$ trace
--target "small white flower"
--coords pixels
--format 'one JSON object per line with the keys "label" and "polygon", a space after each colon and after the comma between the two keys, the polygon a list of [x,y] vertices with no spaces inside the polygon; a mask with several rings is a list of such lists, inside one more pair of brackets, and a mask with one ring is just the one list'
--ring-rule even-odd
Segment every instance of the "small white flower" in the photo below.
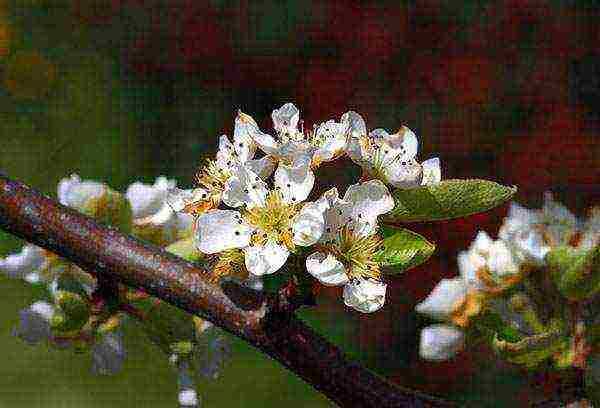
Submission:
{"label": "small white flower", "polygon": [[385,297],[385,284],[378,282],[380,275],[379,265],[373,259],[381,244],[381,238],[375,234],[377,227],[377,217],[393,209],[393,200],[387,188],[379,179],[350,186],[341,200],[336,189],[332,189],[325,193],[323,198],[328,204],[324,212],[325,230],[319,240],[319,250],[306,258],[306,267],[308,272],[325,285],[332,286],[345,285],[344,296],[346,304],[358,310],[366,313],[378,310],[383,304]]}
{"label": "small white flower", "polygon": [[9,255],[5,258],[0,258],[0,271],[9,277],[15,279],[23,279],[30,282],[38,280],[37,271],[43,266],[46,261],[43,249],[31,244],[25,244],[20,253],[12,254]]}
{"label": "small white flower", "polygon": [[78,175],[74,174],[67,178],[63,178],[58,184],[58,198],[60,203],[75,209],[82,210],[88,201],[92,199],[100,199],[107,191],[107,187],[105,184],[88,180],[82,181]]}
{"label": "small white flower", "polygon": [[274,273],[282,267],[295,246],[306,246],[315,243],[323,233],[324,223],[323,212],[329,207],[326,198],[313,203],[300,203],[309,195],[314,179],[307,182],[306,163],[296,166],[280,167],[274,178],[276,190],[270,192],[265,183],[249,169],[240,167],[228,182],[223,195],[224,203],[240,209],[240,211],[216,210],[204,213],[197,219],[197,247],[202,252],[212,254],[236,248],[243,249],[246,269],[255,276]]}
{"label": "small white flower", "polygon": [[301,131],[298,130],[299,118],[300,113],[297,107],[291,103],[286,103],[280,108],[273,110],[272,114],[273,126],[276,131],[284,140],[288,138],[294,139],[297,138],[302,138]]}
{"label": "small white flower", "polygon": [[195,389],[183,389],[179,391],[178,399],[179,405],[186,408],[193,407],[198,407],[198,399],[197,394]]}
{"label": "small white flower", "polygon": [[507,244],[501,240],[492,240],[484,231],[480,231],[468,251],[462,251],[458,256],[458,263],[461,276],[469,287],[484,291],[489,290],[491,291],[503,289],[519,279],[520,266]]}
{"label": "small white flower", "polygon": [[360,312],[365,313],[372,313],[384,306],[386,289],[387,285],[376,280],[372,279],[358,279],[352,281],[345,285],[343,295],[345,305],[351,307]]}
{"label": "small white flower", "polygon": [[555,246],[567,244],[577,229],[577,219],[567,208],[554,201],[550,193],[546,193],[544,207],[540,210],[530,210],[515,203],[511,203],[508,216],[501,227],[499,233],[499,237],[508,243],[514,255],[521,261],[543,266],[546,254]]}
{"label": "small white flower", "polygon": [[418,141],[414,133],[404,125],[396,134],[389,134],[385,129],[376,129],[370,132],[369,136],[362,136],[357,140],[360,147],[360,156],[356,158],[356,144],[351,143],[348,153],[370,175],[398,188],[411,188],[426,184],[431,184],[439,182],[441,178],[441,173],[439,159],[435,158],[420,164],[415,160],[418,149]]}
{"label": "small white flower", "polygon": [[110,375],[115,374],[121,371],[126,356],[121,333],[116,332],[106,334],[102,339],[93,346],[92,351],[92,362],[91,373],[99,375]]}
{"label": "small white flower", "polygon": [[125,194],[132,208],[134,232],[137,236],[144,238],[152,237],[157,244],[166,245],[175,241],[180,237],[190,233],[193,222],[193,216],[184,212],[176,213],[185,207],[184,200],[186,193],[193,193],[192,189],[185,192],[176,188],[176,182],[160,175],[153,185],[137,182],[132,183],[128,188]]}
{"label": "small white flower", "polygon": [[444,361],[450,359],[463,349],[465,344],[464,332],[453,326],[441,324],[427,326],[421,331],[419,353],[422,359],[433,361]]}
{"label": "small white flower", "polygon": [[51,335],[51,330],[50,321],[55,313],[55,306],[43,301],[37,301],[28,308],[24,309],[19,312],[20,321],[18,326],[13,330],[13,334],[29,344],[36,344],[41,341],[49,339]]}

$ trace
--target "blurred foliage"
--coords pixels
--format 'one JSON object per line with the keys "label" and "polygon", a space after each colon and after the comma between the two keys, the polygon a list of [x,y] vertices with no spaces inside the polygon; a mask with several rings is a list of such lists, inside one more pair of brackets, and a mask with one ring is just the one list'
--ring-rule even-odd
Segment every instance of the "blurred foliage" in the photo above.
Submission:
{"label": "blurred foliage", "polygon": [[[182,186],[190,185],[200,158],[214,151],[218,135],[231,131],[237,107],[253,115],[264,129],[270,129],[270,110],[290,99],[298,103],[307,126],[353,108],[365,116],[369,128],[409,126],[419,137],[422,157],[441,156],[444,178],[485,178],[520,187],[518,201],[534,207],[543,190],[553,188],[560,201],[579,211],[589,206],[598,180],[598,101],[597,64],[598,10],[592,2],[509,0],[499,2],[405,1],[356,2],[307,0],[278,2],[133,0],[0,0],[0,169],[53,196],[59,179],[76,171],[84,178],[102,180],[121,192],[133,180],[149,181],[162,174],[177,178]],[[426,225],[416,229],[439,248],[430,261],[390,281],[388,305],[372,316],[359,316],[342,308],[335,289],[324,289],[316,309],[301,312],[310,324],[370,367],[403,385],[450,397],[471,407],[525,405],[543,393],[529,388],[535,380],[512,367],[491,366],[485,350],[452,363],[435,365],[418,361],[416,339],[423,322],[409,312],[439,278],[455,274],[455,252],[466,248],[478,229],[496,230],[504,209],[460,220]],[[165,358],[154,358],[160,351],[134,332],[127,333],[129,357],[123,373],[111,378],[88,375],[90,360],[71,353],[30,347],[9,335],[21,309],[32,303],[32,292],[23,284],[0,278],[2,293],[0,319],[5,360],[0,373],[0,405],[17,407],[172,406],[176,394],[175,377]],[[207,406],[331,406],[329,402],[292,374],[237,340],[231,365],[216,382],[200,382],[199,391]],[[0,255],[16,249],[20,242],[0,231]],[[333,164],[328,170],[342,178],[352,173]]]}

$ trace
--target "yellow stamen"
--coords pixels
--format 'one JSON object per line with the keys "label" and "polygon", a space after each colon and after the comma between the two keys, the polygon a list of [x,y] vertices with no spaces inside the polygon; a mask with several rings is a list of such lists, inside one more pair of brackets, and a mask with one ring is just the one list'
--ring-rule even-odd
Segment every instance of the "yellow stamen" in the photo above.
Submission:
{"label": "yellow stamen", "polygon": [[243,251],[239,249],[232,249],[221,252],[217,255],[217,259],[212,269],[211,282],[216,283],[222,278],[228,276],[237,277],[241,279],[246,279],[249,274],[245,266],[244,255]]}
{"label": "yellow stamen", "polygon": [[296,248],[293,242],[292,223],[294,218],[301,208],[301,204],[289,204],[284,201],[280,191],[269,192],[263,207],[256,207],[246,210],[242,215],[245,221],[259,230],[251,236],[251,244],[256,245],[263,245],[270,240],[275,241],[285,246],[292,251]]}
{"label": "yellow stamen", "polygon": [[374,256],[384,241],[378,235],[374,234],[367,236],[361,236],[354,234],[351,228],[344,226],[339,231],[335,241],[329,244],[318,246],[320,250],[330,253],[346,266],[346,272],[350,278],[373,278],[378,279],[381,275],[379,264],[373,260]]}

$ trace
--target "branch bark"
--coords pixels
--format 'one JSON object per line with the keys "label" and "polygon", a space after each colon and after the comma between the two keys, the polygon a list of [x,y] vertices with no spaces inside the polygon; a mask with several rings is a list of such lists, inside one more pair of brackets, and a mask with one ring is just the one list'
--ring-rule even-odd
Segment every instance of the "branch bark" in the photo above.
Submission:
{"label": "branch bark", "polygon": [[0,175],[0,228],[59,255],[87,270],[93,270],[100,278],[121,282],[131,287],[142,288],[149,293],[190,313],[203,317],[234,335],[242,338],[282,364],[342,407],[424,407],[453,406],[449,402],[396,386],[345,357],[342,351],[311,329],[289,311],[289,305],[282,305],[278,297],[265,295],[230,282],[218,287],[209,282],[208,271],[151,245],[124,234],[111,227],[98,225],[94,220],[60,204],[23,184]]}

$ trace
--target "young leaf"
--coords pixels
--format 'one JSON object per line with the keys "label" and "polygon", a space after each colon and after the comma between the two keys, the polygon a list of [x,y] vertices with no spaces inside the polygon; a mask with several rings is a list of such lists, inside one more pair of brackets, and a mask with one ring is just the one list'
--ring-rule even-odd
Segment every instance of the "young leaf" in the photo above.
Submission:
{"label": "young leaf", "polygon": [[386,220],[392,222],[410,222],[443,220],[462,217],[489,210],[509,200],[518,191],[515,186],[509,187],[487,180],[446,180],[439,183],[406,190],[400,189],[394,191],[395,208],[386,216]]}
{"label": "young leaf", "polygon": [[511,362],[523,365],[529,368],[533,368],[542,362],[550,358],[567,347],[568,343],[558,330],[554,330],[530,336],[516,342],[512,342],[501,340],[496,336],[492,343],[494,350],[502,357]]}
{"label": "young leaf", "polygon": [[432,255],[435,250],[435,245],[420,235],[403,228],[382,228],[382,234],[384,237],[382,249],[375,255],[375,260],[385,267],[392,267],[383,272],[389,274],[396,274],[401,273],[424,262]]}

